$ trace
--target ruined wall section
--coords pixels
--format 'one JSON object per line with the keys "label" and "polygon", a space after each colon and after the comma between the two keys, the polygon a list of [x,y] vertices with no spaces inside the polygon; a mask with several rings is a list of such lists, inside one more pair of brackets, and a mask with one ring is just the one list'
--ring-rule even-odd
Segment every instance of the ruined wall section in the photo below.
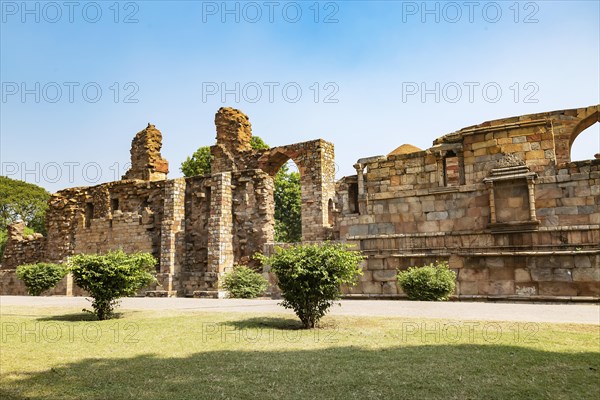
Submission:
{"label": "ruined wall section", "polygon": [[257,261],[252,258],[255,253],[262,252],[265,244],[274,242],[274,200],[273,196],[274,190],[274,180],[270,175],[260,170],[247,170],[233,174],[233,241],[234,263],[241,265],[248,265],[252,267],[258,267]]}
{"label": "ruined wall section", "polygon": [[457,294],[463,296],[549,298],[600,297],[600,160],[570,162],[564,160],[571,148],[563,143],[577,135],[567,129],[580,129],[582,123],[588,124],[596,115],[597,105],[583,109],[558,111],[491,121],[447,135],[435,141],[433,148],[358,160],[357,174],[338,183],[341,214],[337,223],[341,238],[355,243],[368,255],[360,285],[348,292],[377,296],[402,294],[395,281],[395,270],[445,259],[458,274]]}
{"label": "ruined wall section", "polygon": [[211,280],[206,276],[208,261],[208,226],[210,214],[211,194],[211,187],[212,181],[209,175],[186,178],[184,205],[185,216],[184,245],[184,254],[185,258],[180,275],[180,295],[191,295],[195,292],[209,290]]}
{"label": "ruined wall section", "polygon": [[73,253],[99,254],[120,248],[127,252],[148,251],[160,260],[160,231],[164,213],[164,182],[155,182],[119,181],[83,189],[76,189],[69,193],[70,200],[76,199],[79,206],[75,218],[75,224],[73,236],[74,247]]}
{"label": "ruined wall section", "polygon": [[14,269],[20,265],[36,263],[43,260],[46,247],[46,238],[38,233],[31,235],[24,235],[25,225],[24,221],[19,221],[12,224],[7,227],[8,235],[2,262],[1,269]]}

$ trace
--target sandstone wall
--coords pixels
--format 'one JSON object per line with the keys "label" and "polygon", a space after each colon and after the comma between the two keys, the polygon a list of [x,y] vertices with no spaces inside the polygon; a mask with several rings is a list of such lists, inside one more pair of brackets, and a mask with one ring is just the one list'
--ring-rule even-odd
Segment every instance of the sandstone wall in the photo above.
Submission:
{"label": "sandstone wall", "polygon": [[24,235],[25,223],[20,221],[8,226],[8,234],[7,241],[1,265],[2,269],[15,269],[20,265],[36,263],[43,259],[46,246],[46,238],[40,234],[28,235]]}
{"label": "sandstone wall", "polygon": [[598,112],[596,107],[531,115],[488,122],[436,139],[433,147],[424,151],[412,147],[407,151],[396,151],[389,155],[358,160],[356,176],[347,178],[338,183],[338,201],[341,211],[338,221],[340,237],[356,243],[369,255],[360,286],[348,289],[350,294],[395,296],[402,294],[395,282],[395,270],[446,259],[458,275],[457,295],[465,297],[475,296],[526,297],[598,297],[600,293],[600,159],[575,162],[566,161],[564,144],[578,134],[581,124],[590,125],[590,116],[597,118]]}

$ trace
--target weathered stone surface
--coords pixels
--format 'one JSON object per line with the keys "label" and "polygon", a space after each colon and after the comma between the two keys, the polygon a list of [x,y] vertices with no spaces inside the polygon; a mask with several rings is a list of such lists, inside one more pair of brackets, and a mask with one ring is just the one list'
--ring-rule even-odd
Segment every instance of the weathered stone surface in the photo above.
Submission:
{"label": "weathered stone surface", "polygon": [[377,271],[373,271],[373,280],[382,282],[385,281],[395,281],[397,272],[394,270],[375,270]]}
{"label": "weathered stone surface", "polygon": [[123,179],[136,179],[150,181],[165,180],[169,171],[168,163],[161,155],[160,151],[162,147],[162,134],[155,126],[149,123],[147,128],[137,133],[132,142],[131,153],[131,167],[123,177]]}
{"label": "weathered stone surface", "polygon": [[[274,251],[274,174],[290,159],[296,163],[301,174],[302,241],[349,240],[369,256],[358,286],[345,289],[354,294],[402,295],[395,282],[395,270],[447,261],[458,276],[457,295],[480,296],[596,296],[600,291],[600,159],[570,162],[570,147],[579,133],[599,119],[599,105],[585,108],[534,114],[485,122],[436,139],[430,149],[420,150],[404,146],[386,156],[360,158],[354,166],[356,175],[336,181],[333,145],[321,139],[257,151],[251,148],[252,129],[248,117],[236,108],[221,108],[215,115],[216,136],[210,175],[167,181],[168,163],[161,157],[162,135],[152,124],[134,137],[131,150],[132,166],[122,181],[60,191],[51,197],[47,214],[47,236],[23,236],[23,225],[11,227],[1,270],[11,271],[23,262],[49,261],[60,262],[72,254],[104,252],[115,248],[151,252],[159,261],[156,286],[146,289],[155,295],[221,295],[222,276],[237,263],[257,267],[253,253]],[[22,290],[9,273],[0,282],[0,294]],[[77,289],[65,282],[64,293],[77,293]],[[270,278],[273,294],[278,291],[267,267],[264,272]]]}

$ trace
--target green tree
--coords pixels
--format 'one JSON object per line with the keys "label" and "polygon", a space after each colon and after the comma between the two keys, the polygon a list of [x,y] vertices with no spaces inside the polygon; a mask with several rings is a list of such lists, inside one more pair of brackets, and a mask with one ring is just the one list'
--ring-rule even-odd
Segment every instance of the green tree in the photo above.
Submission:
{"label": "green tree", "polygon": [[276,276],[284,300],[281,304],[286,308],[293,309],[302,322],[305,328],[313,328],[333,304],[341,295],[341,285],[356,285],[356,278],[363,273],[359,265],[364,258],[360,252],[350,250],[348,245],[341,244],[323,243],[325,244],[298,245],[286,248],[276,248],[274,254],[267,258],[261,255],[257,255],[264,265],[269,265]]}
{"label": "green tree", "polygon": [[127,254],[120,250],[110,252],[104,255],[97,255],[81,254],[73,256],[69,259],[69,268],[73,275],[74,283],[88,292],[92,299],[93,313],[101,320],[110,319],[113,315],[114,309],[118,303],[118,298],[135,295],[138,290],[157,281],[153,274],[156,260],[150,253],[141,253]]}
{"label": "green tree", "polygon": [[[279,242],[284,242],[288,243],[301,241],[301,195],[300,174],[297,172],[289,171],[288,165],[283,165],[275,176],[275,189],[274,193],[275,205],[275,240]],[[209,145],[199,148],[191,157],[187,157],[185,161],[181,164],[181,170],[185,177],[201,175],[210,173],[212,158]],[[258,136],[253,136],[250,143],[254,150],[265,150],[270,147]]]}
{"label": "green tree", "polygon": [[[202,146],[190,157],[188,156],[182,163],[180,169],[184,176],[188,177],[209,174],[211,170],[212,157],[209,146]],[[270,148],[259,136],[252,136],[250,143],[254,150],[264,150]]]}
{"label": "green tree", "polygon": [[274,201],[275,199],[275,241],[287,243],[300,242],[302,233],[301,212],[301,193],[300,174],[297,172],[290,172],[287,165],[283,165],[276,175],[275,180]]}
{"label": "green tree", "polygon": [[45,233],[45,213],[47,208],[47,204],[50,194],[43,188],[36,185],[2,176],[0,176],[0,229],[5,230],[8,225],[18,220],[23,220],[27,226],[33,229],[37,232]]}
{"label": "green tree", "polygon": [[45,215],[50,194],[43,188],[36,185],[2,176],[0,176],[0,260],[2,259],[7,239],[7,226],[12,223],[18,220],[23,220],[27,226],[25,233],[30,234],[34,232],[45,234]]}

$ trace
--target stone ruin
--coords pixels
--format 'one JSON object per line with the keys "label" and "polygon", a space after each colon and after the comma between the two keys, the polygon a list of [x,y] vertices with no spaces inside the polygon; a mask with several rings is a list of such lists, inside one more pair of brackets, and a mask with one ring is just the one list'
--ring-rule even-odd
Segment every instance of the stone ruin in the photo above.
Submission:
{"label": "stone ruin", "polygon": [[[291,158],[301,173],[302,215],[302,239],[306,242],[337,240],[356,245],[367,257],[358,286],[345,288],[348,297],[393,298],[404,296],[395,280],[396,270],[445,260],[457,274],[456,297],[465,299],[586,300],[600,298],[600,159],[570,162],[572,141],[584,130],[599,120],[599,105],[584,108],[541,113],[490,121],[437,138],[427,151],[405,144],[385,156],[362,158],[354,165],[357,174],[335,181],[334,145],[322,139],[256,151],[250,147],[252,132],[248,116],[232,108],[220,108],[215,117],[217,140],[211,151],[213,158],[211,174],[167,180],[168,162],[161,157],[162,135],[152,124],[136,135],[131,146],[131,167],[122,180],[94,186],[62,190],[51,197],[47,217],[47,236],[23,236],[23,224],[12,225],[0,272],[0,294],[25,294],[24,288],[13,274],[17,265],[39,261],[62,262],[75,253],[101,253],[113,249],[150,252],[159,260],[156,273],[159,284],[142,292],[151,296],[221,296],[222,276],[236,264],[256,266],[252,257],[255,252],[269,253],[274,248],[274,174]],[[75,296],[82,292],[67,277],[52,293]]]}

